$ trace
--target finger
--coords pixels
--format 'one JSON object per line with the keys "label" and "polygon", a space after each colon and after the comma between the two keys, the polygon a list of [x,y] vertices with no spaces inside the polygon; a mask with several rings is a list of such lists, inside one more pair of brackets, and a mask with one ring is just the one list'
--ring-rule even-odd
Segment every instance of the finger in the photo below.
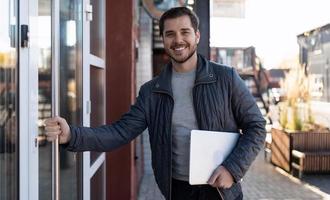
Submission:
{"label": "finger", "polygon": [[45,133],[47,137],[54,137],[55,135],[55,137],[61,134],[61,131],[46,131]]}
{"label": "finger", "polygon": [[51,132],[60,131],[61,130],[60,126],[56,125],[57,126],[46,126],[45,129],[46,132]]}
{"label": "finger", "polygon": [[45,126],[58,125],[58,120],[55,118],[49,118],[45,120],[44,123]]}
{"label": "finger", "polygon": [[223,187],[227,189],[228,188],[229,188],[234,184],[230,182],[225,182],[227,183],[224,183]]}
{"label": "finger", "polygon": [[56,140],[58,138],[55,136],[51,136],[53,137],[47,137],[47,141],[52,142]]}
{"label": "finger", "polygon": [[223,186],[222,182],[222,178],[220,174],[215,181],[211,186],[214,187],[222,187]]}
{"label": "finger", "polygon": [[217,178],[217,179],[212,186],[215,187],[223,188],[223,181],[221,175]]}
{"label": "finger", "polygon": [[213,173],[211,177],[209,178],[208,183],[208,184],[213,185],[220,174],[220,170],[219,172],[218,167]]}
{"label": "finger", "polygon": [[58,122],[62,128],[63,127],[67,124],[67,123],[65,119],[63,118],[57,117]]}

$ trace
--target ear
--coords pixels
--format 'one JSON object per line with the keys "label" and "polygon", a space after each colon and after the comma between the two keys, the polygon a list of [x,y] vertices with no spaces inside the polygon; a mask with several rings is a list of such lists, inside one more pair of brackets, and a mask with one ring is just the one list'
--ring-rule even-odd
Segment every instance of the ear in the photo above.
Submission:
{"label": "ear", "polygon": [[196,39],[196,43],[198,44],[200,40],[200,32],[198,28],[196,32],[195,31]]}

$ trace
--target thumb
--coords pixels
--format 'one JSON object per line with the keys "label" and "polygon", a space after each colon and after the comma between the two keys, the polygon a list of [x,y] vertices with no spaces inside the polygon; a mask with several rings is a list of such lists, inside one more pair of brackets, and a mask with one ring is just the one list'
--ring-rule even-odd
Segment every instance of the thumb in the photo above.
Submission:
{"label": "thumb", "polygon": [[61,132],[59,139],[61,144],[63,144],[69,142],[71,138],[70,128],[66,120],[65,119],[58,116],[57,116],[55,117],[54,117],[57,121],[58,122],[61,129],[62,134]]}

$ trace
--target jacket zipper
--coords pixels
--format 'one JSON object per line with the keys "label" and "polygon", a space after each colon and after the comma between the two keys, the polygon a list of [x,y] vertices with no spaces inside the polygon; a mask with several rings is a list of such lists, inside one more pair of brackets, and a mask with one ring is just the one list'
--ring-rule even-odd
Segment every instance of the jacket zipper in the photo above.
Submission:
{"label": "jacket zipper", "polygon": [[[193,101],[193,105],[195,117],[197,118],[196,107],[195,100],[196,102],[195,97],[195,89],[197,85],[199,85],[200,84],[196,84],[195,86],[194,84],[192,91]],[[196,118],[197,123],[199,129],[201,129],[200,124],[200,123]]]}
{"label": "jacket zipper", "polygon": [[172,96],[171,95],[172,103],[171,113],[170,120],[171,123],[170,128],[170,179],[169,198],[171,200],[172,194],[171,196],[172,192],[172,118],[174,106],[174,100]]}

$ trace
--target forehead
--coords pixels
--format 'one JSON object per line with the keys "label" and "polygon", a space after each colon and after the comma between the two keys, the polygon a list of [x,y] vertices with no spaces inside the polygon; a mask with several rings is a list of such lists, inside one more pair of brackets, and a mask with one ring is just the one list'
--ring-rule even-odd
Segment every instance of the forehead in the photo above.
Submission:
{"label": "forehead", "polygon": [[191,28],[193,29],[191,21],[189,17],[190,16],[185,15],[183,16],[182,16],[175,18],[166,19],[164,22],[164,31],[173,30],[181,29],[186,28]]}

